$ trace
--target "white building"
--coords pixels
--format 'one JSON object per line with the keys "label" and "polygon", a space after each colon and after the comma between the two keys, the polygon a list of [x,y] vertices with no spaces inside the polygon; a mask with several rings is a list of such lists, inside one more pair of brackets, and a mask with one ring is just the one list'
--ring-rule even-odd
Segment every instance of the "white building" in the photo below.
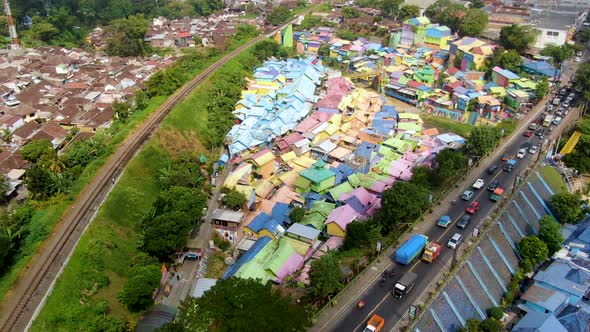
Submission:
{"label": "white building", "polygon": [[[587,6],[579,7],[565,6],[561,5],[554,8],[546,8],[541,11],[540,15],[535,15],[530,24],[539,31],[534,46],[536,48],[541,49],[550,44],[554,44],[560,46],[570,41],[576,31],[586,19],[588,11]],[[570,0],[573,1],[583,1],[581,0]]]}

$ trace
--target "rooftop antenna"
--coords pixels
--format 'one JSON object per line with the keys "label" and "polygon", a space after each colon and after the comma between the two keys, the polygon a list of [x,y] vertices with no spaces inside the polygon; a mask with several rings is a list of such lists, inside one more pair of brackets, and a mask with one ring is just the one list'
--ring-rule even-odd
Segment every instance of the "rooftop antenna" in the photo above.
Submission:
{"label": "rooftop antenna", "polygon": [[20,44],[16,30],[16,29],[13,18],[11,14],[10,6],[8,0],[3,0],[4,4],[4,9],[6,17],[7,17],[9,32],[11,40],[11,47],[12,49],[16,49],[20,48]]}

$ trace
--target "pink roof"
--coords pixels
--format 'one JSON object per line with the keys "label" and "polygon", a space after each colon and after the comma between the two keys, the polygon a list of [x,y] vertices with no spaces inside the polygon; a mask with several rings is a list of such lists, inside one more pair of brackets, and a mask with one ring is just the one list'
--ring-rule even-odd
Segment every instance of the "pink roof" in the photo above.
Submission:
{"label": "pink roof", "polygon": [[181,32],[177,34],[177,37],[180,38],[186,38],[191,37],[191,34],[188,32]]}
{"label": "pink roof", "polygon": [[321,122],[311,117],[308,117],[297,125],[294,129],[294,131],[301,132],[306,132],[310,130],[316,126]]}
{"label": "pink roof", "polygon": [[357,198],[360,203],[364,206],[368,206],[368,205],[376,196],[377,195],[371,193],[366,189],[364,187],[360,187],[355,189],[348,193],[342,194],[339,198],[340,201],[345,201],[353,197],[353,196]]}
{"label": "pink roof", "polygon": [[328,95],[322,99],[315,105],[319,108],[323,108],[338,109],[338,105],[339,105],[341,100],[342,100],[343,95]]}
{"label": "pink roof", "polygon": [[272,151],[268,148],[265,149],[264,149],[251,156],[251,157],[247,159],[250,159],[255,160],[269,152],[271,152]]}
{"label": "pink roof", "polygon": [[365,48],[363,46],[357,45],[352,45],[350,49],[352,51],[364,51]]}
{"label": "pink roof", "polygon": [[304,261],[304,257],[296,253],[294,253],[289,257],[280,269],[277,274],[277,279],[281,282],[289,275],[294,274],[299,268],[303,262]]}
{"label": "pink roof", "polygon": [[337,78],[333,78],[328,80],[327,83],[327,94],[328,96],[333,95],[341,95],[341,96],[349,94],[353,87],[353,85],[350,81],[343,77],[339,77]]}
{"label": "pink roof", "polygon": [[380,181],[375,181],[371,187],[370,190],[377,193],[381,193],[383,192],[390,187],[392,186]]}
{"label": "pink roof", "polygon": [[277,144],[280,149],[285,149],[297,142],[303,139],[302,135],[296,132],[296,133],[291,134],[277,140]]}
{"label": "pink roof", "polygon": [[349,205],[343,205],[333,210],[328,217],[324,223],[327,224],[334,222],[343,230],[346,230],[346,226],[356,219],[358,217],[358,213]]}

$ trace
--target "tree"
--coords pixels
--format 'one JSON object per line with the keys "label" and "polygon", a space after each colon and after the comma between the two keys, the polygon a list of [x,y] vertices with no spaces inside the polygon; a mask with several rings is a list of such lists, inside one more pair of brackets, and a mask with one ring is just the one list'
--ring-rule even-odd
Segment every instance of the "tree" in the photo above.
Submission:
{"label": "tree", "polygon": [[518,246],[518,250],[520,253],[523,260],[527,265],[530,261],[531,266],[534,266],[544,261],[548,258],[548,250],[547,245],[536,236],[527,236],[519,241]]}
{"label": "tree", "polygon": [[290,211],[289,216],[290,221],[294,223],[300,223],[303,219],[305,215],[305,209],[304,209],[300,207],[295,207]]}
{"label": "tree", "polygon": [[281,5],[274,8],[266,15],[265,20],[265,24],[276,26],[280,25],[287,22],[290,16],[290,12],[289,8],[286,7]]}
{"label": "tree", "polygon": [[125,332],[129,330],[129,327],[127,322],[121,318],[109,315],[103,314],[104,315],[97,316],[91,321],[87,331],[92,332]]}
{"label": "tree", "polygon": [[347,225],[346,230],[346,234],[345,239],[343,245],[343,250],[348,250],[358,248],[363,248],[370,247],[378,241],[380,237],[380,226],[376,223],[371,220],[367,221],[363,221],[357,220]]}
{"label": "tree", "polygon": [[433,20],[436,22],[448,26],[452,31],[457,32],[461,29],[461,25],[463,21],[467,11],[465,7],[456,3],[451,3],[443,12],[438,14],[438,16]]}
{"label": "tree", "polygon": [[344,274],[341,269],[335,253],[331,252],[323,256],[320,259],[312,261],[310,273],[310,289],[311,295],[315,298],[320,298],[322,299],[335,293],[343,288],[342,280],[344,279]]}
{"label": "tree", "polygon": [[[189,298],[181,304],[176,322],[172,331],[205,331],[209,330],[222,331],[305,331],[305,327],[310,324],[308,315],[304,308],[294,303],[290,298],[281,296],[278,291],[274,291],[270,282],[264,284],[259,280],[235,278],[219,279],[215,285],[200,298]],[[267,315],[270,311],[273,315]]]}
{"label": "tree", "polygon": [[479,331],[484,332],[502,332],[503,330],[503,326],[501,322],[493,318],[487,318],[486,320],[482,321],[479,325]]}
{"label": "tree", "polygon": [[461,22],[459,28],[459,33],[463,36],[480,36],[483,32],[487,26],[489,20],[486,12],[480,9],[473,8],[468,10]]}
{"label": "tree", "polygon": [[400,6],[403,4],[403,0],[384,0],[380,1],[380,8],[382,12],[383,15],[392,19],[396,19],[399,14],[400,10]]}
{"label": "tree", "polygon": [[124,122],[128,119],[131,114],[131,106],[129,103],[117,100],[115,100],[112,104],[113,109],[116,113],[117,117],[120,121]]}
{"label": "tree", "polygon": [[188,232],[193,224],[190,217],[187,213],[178,211],[170,211],[154,217],[153,219],[144,220],[142,224],[142,237],[140,247],[143,251],[163,261],[167,259],[170,254],[183,247],[188,237]]}
{"label": "tree", "polygon": [[587,100],[590,99],[590,62],[585,62],[579,66],[575,74],[574,79],[574,85],[582,90],[583,98]]}
{"label": "tree", "polygon": [[139,110],[143,110],[146,109],[149,103],[149,98],[145,92],[141,89],[137,89],[134,94],[134,105],[135,109]]}
{"label": "tree", "polygon": [[356,18],[360,16],[360,14],[358,10],[352,7],[343,7],[341,11],[343,17],[347,19],[352,18]]}
{"label": "tree", "polygon": [[466,327],[464,328],[459,329],[459,332],[480,332],[479,327],[479,326],[481,322],[479,320],[475,319],[468,319],[466,322]]}
{"label": "tree", "polygon": [[545,215],[539,220],[540,226],[538,237],[546,244],[548,249],[548,253],[550,256],[559,250],[564,239],[561,233],[561,225],[554,220],[551,216]]}
{"label": "tree", "polygon": [[489,69],[493,69],[493,67],[497,66],[511,71],[517,73],[521,71],[521,66],[523,65],[523,61],[521,57],[516,50],[510,50],[506,51],[501,47],[497,47],[494,51],[492,56],[489,61]]}
{"label": "tree", "polygon": [[433,171],[429,172],[430,183],[435,187],[439,187],[449,185],[458,178],[458,176],[464,172],[467,167],[467,159],[462,151],[454,151],[450,149],[444,149],[437,154],[435,158],[435,167]]}
{"label": "tree", "polygon": [[413,183],[421,187],[429,189],[432,189],[432,185],[431,181],[432,175],[432,170],[430,167],[426,166],[417,166],[413,168],[412,173],[412,177],[409,182]]}
{"label": "tree", "polygon": [[328,57],[330,54],[330,48],[332,47],[331,44],[327,43],[323,43],[318,50],[318,54],[323,57]]}
{"label": "tree", "polygon": [[438,21],[438,19],[443,12],[449,7],[453,4],[451,0],[438,0],[426,8],[424,15],[434,21]]}
{"label": "tree", "polygon": [[161,277],[159,265],[136,266],[129,270],[128,278],[123,287],[122,291],[117,295],[120,302],[127,306],[128,309],[132,311],[138,311],[146,308],[153,303],[152,294],[154,289],[158,287]]}
{"label": "tree", "polygon": [[537,35],[538,31],[530,26],[526,25],[521,25],[513,24],[511,25],[502,27],[500,31],[499,44],[503,47],[508,50],[516,50],[520,54],[526,51],[535,40]]}
{"label": "tree", "polygon": [[36,163],[42,156],[47,154],[51,154],[55,152],[52,145],[50,141],[46,139],[36,140],[31,142],[24,146],[21,150],[21,154],[24,159],[31,162]]}
{"label": "tree", "polygon": [[536,88],[536,96],[538,99],[542,99],[549,91],[549,83],[547,77],[543,76],[538,80]]}
{"label": "tree", "polygon": [[489,318],[492,318],[497,320],[501,320],[502,319],[504,315],[504,311],[499,307],[490,307],[489,309],[488,307],[487,314]]}
{"label": "tree", "polygon": [[382,225],[385,232],[389,232],[395,229],[401,224],[409,224],[415,221],[429,205],[429,194],[428,190],[410,182],[400,181],[396,181],[391,188],[386,190],[383,194],[381,205],[382,205],[376,216],[376,220]]}
{"label": "tree", "polygon": [[0,272],[4,272],[6,269],[10,264],[13,252],[12,248],[12,244],[11,242],[6,236],[0,235]]}
{"label": "tree", "polygon": [[35,164],[30,168],[26,172],[25,183],[27,188],[31,193],[35,197],[47,198],[51,196],[56,192],[55,189],[53,180],[50,171],[45,168]]}
{"label": "tree", "polygon": [[575,54],[575,50],[572,46],[567,44],[560,46],[550,44],[541,50],[541,54],[545,56],[550,56],[552,60],[553,65],[559,68],[564,61],[571,57]]}
{"label": "tree", "polygon": [[42,44],[47,43],[53,38],[58,35],[60,31],[52,24],[43,20],[43,19],[36,15],[33,19],[34,23],[31,27],[26,33],[25,37],[33,42]]}
{"label": "tree", "polygon": [[201,219],[203,209],[206,205],[206,196],[198,190],[193,188],[178,186],[173,186],[168,189],[161,192],[157,199],[154,203],[154,207],[157,215],[175,211],[178,212],[182,212],[187,214],[188,220],[192,225],[197,221]]}
{"label": "tree", "polygon": [[420,7],[419,7],[415,5],[405,5],[400,8],[399,13],[399,17],[401,21],[405,21],[407,19],[411,18],[418,17],[420,12]]}
{"label": "tree", "polygon": [[244,207],[247,200],[245,195],[242,193],[234,190],[230,190],[223,198],[223,203],[228,207],[233,210],[239,210],[243,208]]}
{"label": "tree", "polygon": [[484,4],[483,0],[472,0],[471,3],[471,8],[480,8],[484,7],[485,4]]}
{"label": "tree", "polygon": [[467,141],[467,147],[474,153],[479,156],[485,156],[495,148],[501,138],[501,132],[493,127],[478,126],[473,128]]}
{"label": "tree", "polygon": [[144,41],[145,35],[148,29],[148,23],[143,15],[132,15],[127,18],[118,19],[111,22],[111,24],[105,29],[106,43],[105,51],[107,54],[125,57],[132,56],[142,56],[146,54],[147,48],[146,42]]}
{"label": "tree", "polygon": [[582,206],[583,203],[581,193],[578,192],[574,193],[566,192],[562,192],[554,195],[550,198],[549,204],[552,210],[555,214],[560,223],[577,223],[581,221],[584,216],[584,212]]}

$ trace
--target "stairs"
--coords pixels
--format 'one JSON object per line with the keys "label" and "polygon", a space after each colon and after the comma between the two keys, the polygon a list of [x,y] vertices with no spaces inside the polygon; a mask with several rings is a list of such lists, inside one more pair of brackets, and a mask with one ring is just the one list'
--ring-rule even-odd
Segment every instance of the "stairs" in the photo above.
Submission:
{"label": "stairs", "polygon": [[580,132],[576,130],[571,136],[560,152],[561,155],[563,155],[571,153],[579,141],[581,134]]}

